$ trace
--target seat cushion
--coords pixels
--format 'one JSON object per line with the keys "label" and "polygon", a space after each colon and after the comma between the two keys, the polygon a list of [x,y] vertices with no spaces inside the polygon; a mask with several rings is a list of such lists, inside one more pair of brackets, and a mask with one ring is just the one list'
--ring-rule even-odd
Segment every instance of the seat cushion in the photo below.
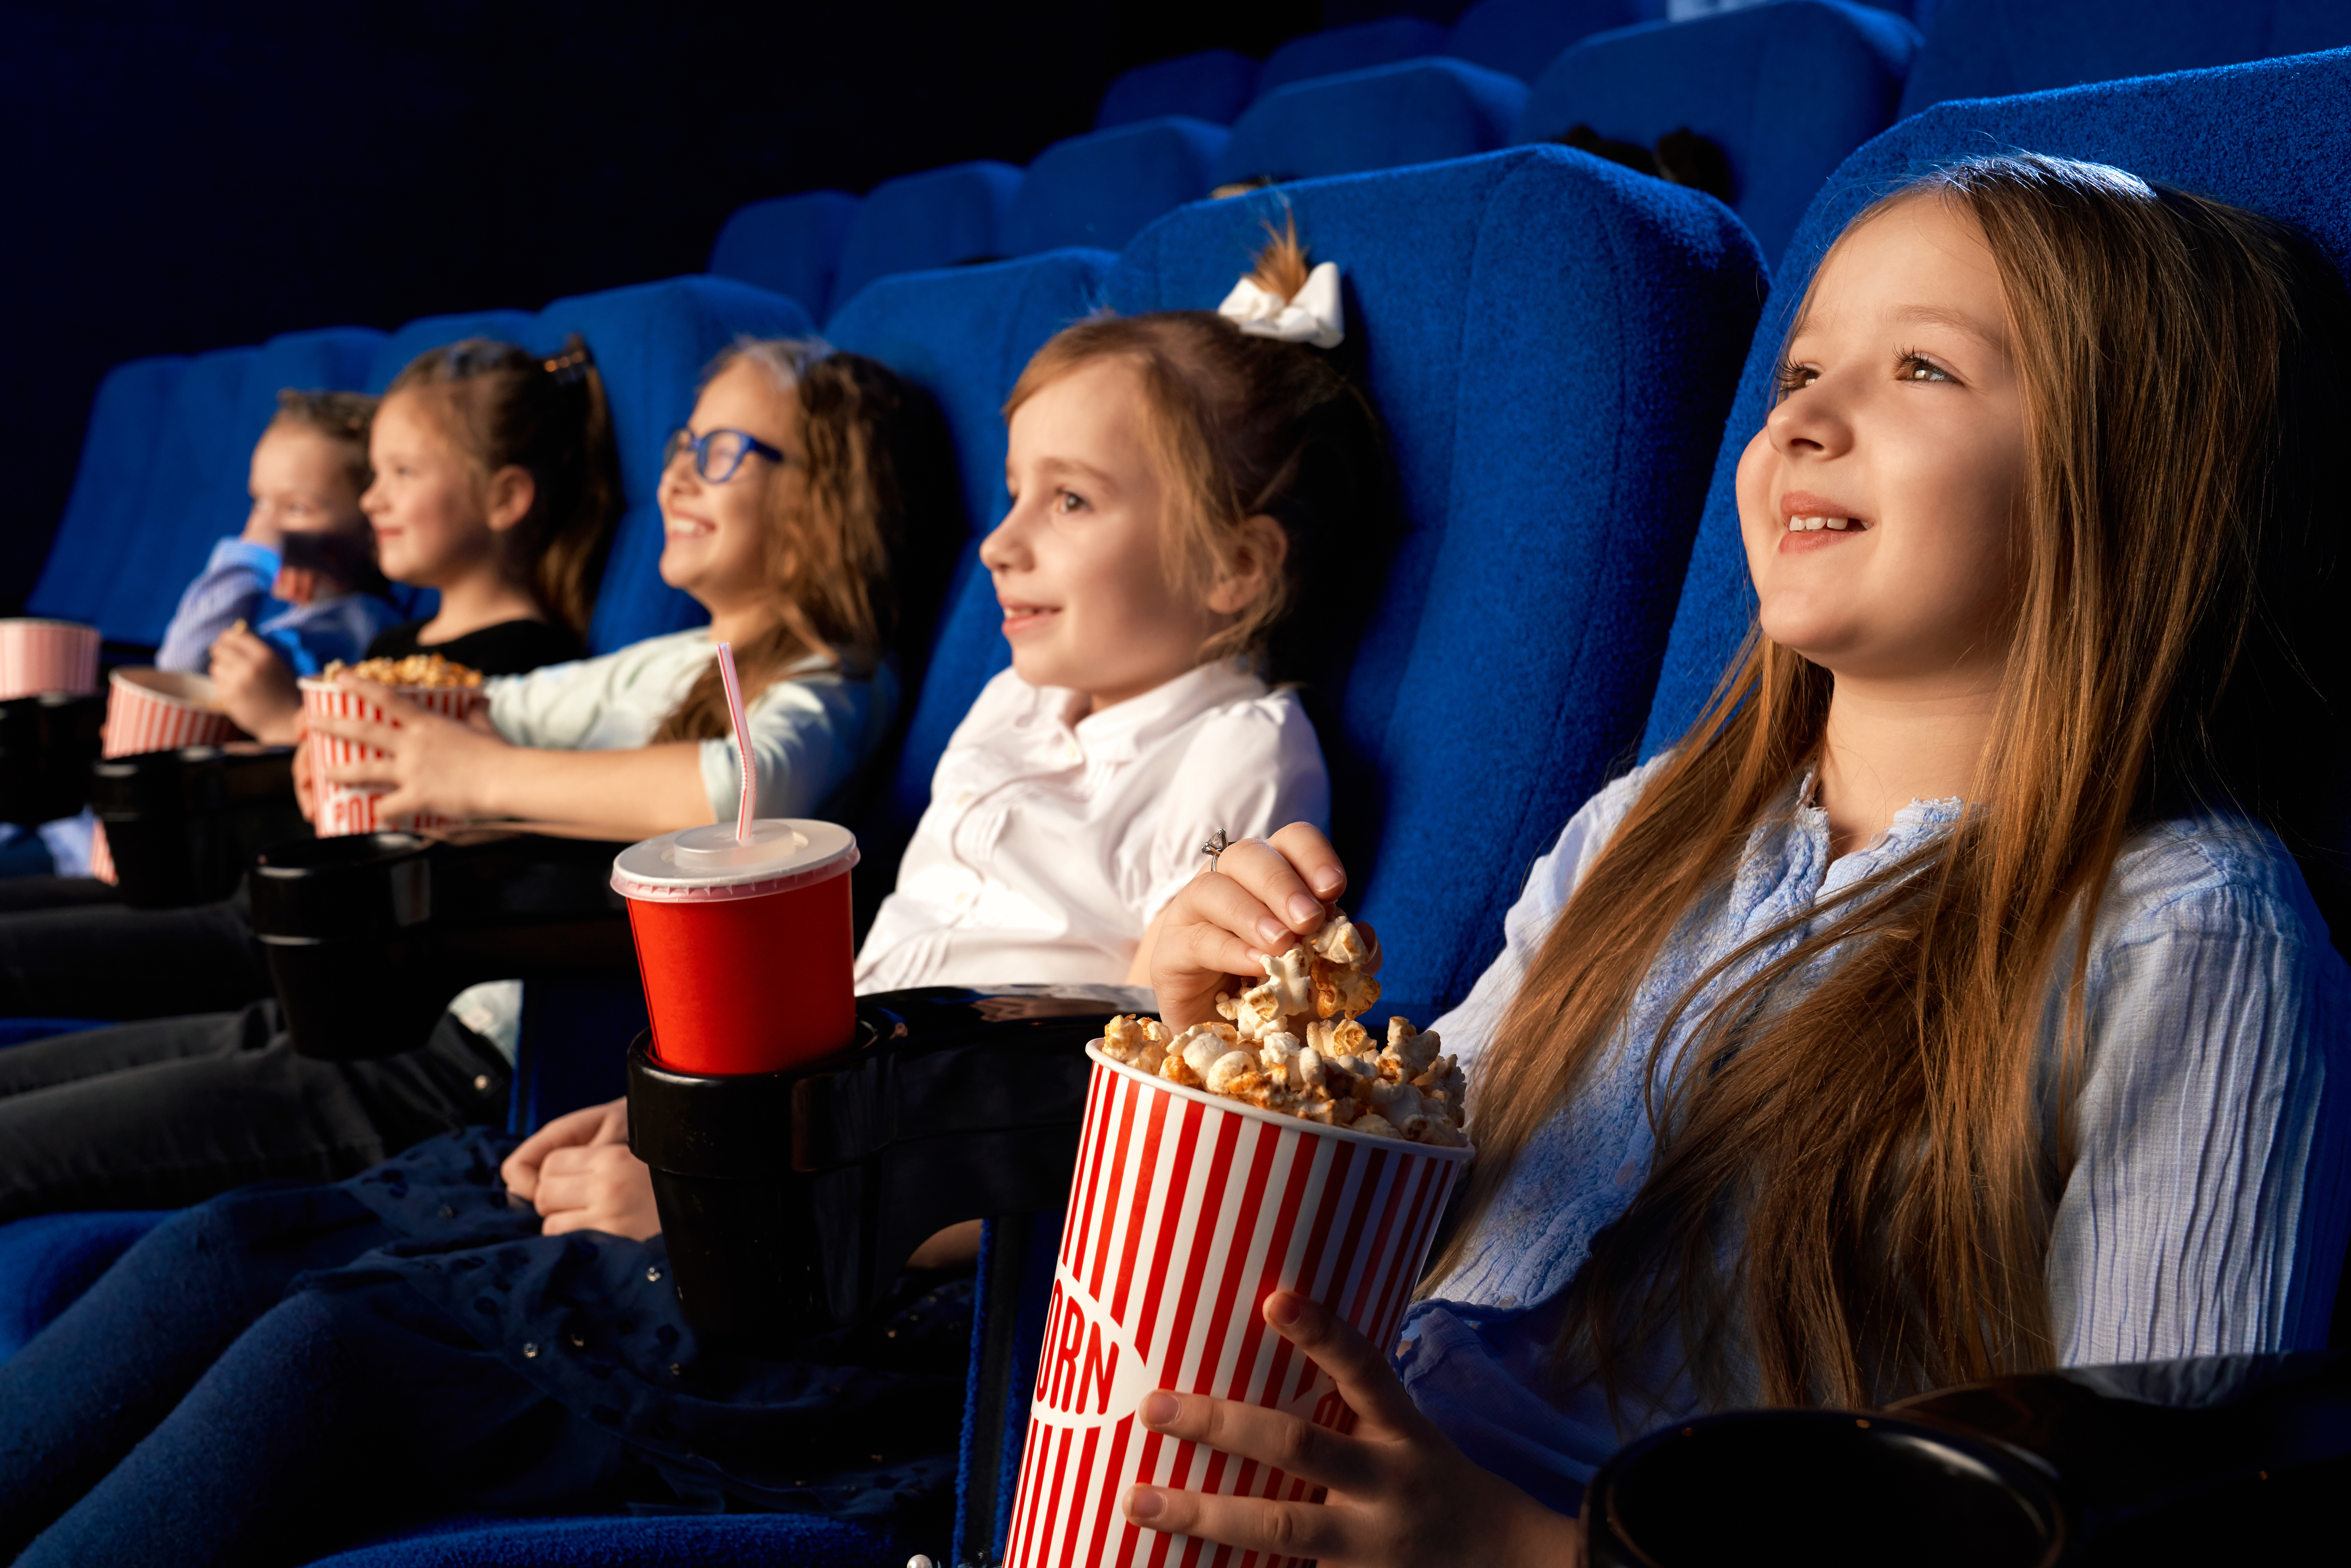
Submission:
{"label": "seat cushion", "polygon": [[40,1216],[0,1225],[0,1362],[7,1359],[75,1300],[136,1240],[170,1216],[168,1211],[105,1211]]}

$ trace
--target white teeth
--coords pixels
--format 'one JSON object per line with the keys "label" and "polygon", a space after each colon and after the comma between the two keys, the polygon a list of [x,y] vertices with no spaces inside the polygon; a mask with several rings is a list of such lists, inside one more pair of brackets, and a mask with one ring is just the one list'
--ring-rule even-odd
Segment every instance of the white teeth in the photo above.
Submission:
{"label": "white teeth", "polygon": [[1792,516],[1788,520],[1789,531],[1818,531],[1823,528],[1844,531],[1855,526],[1850,517],[1816,516]]}
{"label": "white teeth", "polygon": [[1842,531],[1848,528],[1851,519],[1840,517],[1826,518],[1826,526],[1829,529]]}

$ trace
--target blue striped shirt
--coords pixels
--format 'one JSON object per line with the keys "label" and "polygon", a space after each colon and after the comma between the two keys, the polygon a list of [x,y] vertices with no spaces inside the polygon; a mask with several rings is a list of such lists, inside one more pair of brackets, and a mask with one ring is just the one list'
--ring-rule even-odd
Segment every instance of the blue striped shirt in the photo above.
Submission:
{"label": "blue striped shirt", "polygon": [[212,644],[237,620],[245,620],[298,675],[318,675],[329,661],[359,662],[378,632],[402,619],[396,606],[374,595],[352,592],[296,607],[273,599],[269,593],[280,568],[280,554],[267,547],[234,537],[218,540],[204,571],[185,590],[157,653],[157,668],[202,674],[208,669]]}
{"label": "blue striped shirt", "polygon": [[[2077,1158],[2057,1204],[2048,1266],[2051,1319],[2063,1365],[2323,1347],[2351,1224],[2351,980],[2290,856],[2265,827],[2205,816],[2158,823],[2127,844],[2095,916],[2086,986],[2086,1063],[2074,1121]],[[1750,938],[1947,831],[1959,801],[1914,801],[1874,843],[1832,860],[1825,813],[1806,806],[1758,825],[1726,898],[1706,908],[1644,983],[1583,1091],[1533,1139],[1458,1268],[1411,1309],[1396,1362],[1416,1401],[1478,1460],[1569,1511],[1593,1469],[1625,1439],[1701,1408],[1691,1390],[1669,1377],[1678,1347],[1656,1347],[1657,1377],[1620,1433],[1594,1388],[1541,1397],[1562,1291],[1584,1263],[1593,1234],[1622,1213],[1646,1176],[1652,1154],[1643,1072],[1667,1009],[1704,970]],[[1505,920],[1506,947],[1463,1003],[1435,1024],[1470,1071],[1474,1119],[1477,1065],[1561,907],[1631,806],[1655,764],[1607,786],[1572,820]],[[1801,925],[1711,982],[1657,1056],[1662,1079],[1714,999],[1803,938]],[[2044,1037],[2053,1048],[2064,1016],[2064,975],[2054,979]]]}

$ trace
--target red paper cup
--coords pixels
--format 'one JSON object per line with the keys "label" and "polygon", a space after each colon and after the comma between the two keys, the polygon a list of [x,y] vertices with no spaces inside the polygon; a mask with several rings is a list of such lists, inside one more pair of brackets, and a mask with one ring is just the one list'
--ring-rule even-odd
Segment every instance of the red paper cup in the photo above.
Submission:
{"label": "red paper cup", "polygon": [[[434,832],[465,827],[465,819],[428,812],[385,814],[378,811],[379,800],[391,787],[334,783],[326,777],[328,768],[382,758],[381,749],[319,734],[312,727],[308,747],[317,836],[325,837],[387,831]],[[323,716],[382,723],[387,716],[377,704],[329,680],[308,676],[299,681],[306,721],[311,725]],[[488,703],[487,692],[479,686],[399,686],[391,689],[426,710],[461,720]]]}
{"label": "red paper cup", "polygon": [[860,858],[852,833],[835,824],[803,820],[761,819],[754,823],[751,843],[738,845],[732,822],[698,827],[642,841],[616,857],[611,885],[626,897],[650,1015],[655,1057],[665,1066],[684,1072],[723,1075],[771,1072],[820,1058],[848,1044],[855,1028],[850,871]]}
{"label": "red paper cup", "polygon": [[1310,1485],[1280,1471],[1143,1429],[1134,1414],[1146,1394],[1162,1386],[1281,1408],[1343,1433],[1355,1423],[1331,1378],[1262,1322],[1261,1302],[1277,1290],[1299,1291],[1336,1312],[1376,1346],[1392,1343],[1453,1184],[1471,1150],[1420,1145],[1320,1125],[1176,1084],[1111,1060],[1089,1046],[1094,1064],[1011,1521],[1007,1568],[1144,1563],[1228,1564],[1257,1556],[1209,1542],[1140,1530],[1125,1522],[1121,1500],[1134,1482],[1231,1496],[1302,1499]]}
{"label": "red paper cup", "polygon": [[110,674],[108,709],[102,738],[103,756],[112,758],[204,745],[220,745],[237,737],[242,732],[220,707],[214,684],[204,675],[142,668],[118,668]]}
{"label": "red paper cup", "polygon": [[101,633],[94,627],[56,620],[19,618],[0,620],[0,701],[55,692],[86,695],[94,695]]}

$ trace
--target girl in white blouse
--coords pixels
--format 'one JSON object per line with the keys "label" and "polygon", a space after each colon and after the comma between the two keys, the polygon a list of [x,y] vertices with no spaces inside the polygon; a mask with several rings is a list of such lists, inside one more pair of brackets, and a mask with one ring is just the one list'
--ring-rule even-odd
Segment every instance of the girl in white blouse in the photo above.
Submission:
{"label": "girl in white blouse", "polygon": [[717,361],[698,395],[691,423],[672,436],[659,493],[665,536],[660,574],[710,610],[709,626],[649,639],[619,652],[491,682],[488,726],[477,727],[429,714],[355,676],[398,725],[322,719],[319,730],[381,748],[384,758],[336,769],[339,781],[390,786],[383,810],[428,811],[580,837],[634,840],[733,815],[740,774],[714,651],[732,642],[744,690],[758,813],[809,816],[853,779],[888,731],[899,695],[883,642],[901,598],[914,622],[929,613],[904,579],[947,554],[939,538],[952,515],[947,497],[917,493],[950,472],[943,452],[910,449],[925,423],[896,375],[872,361],[781,340],[738,343]]}

